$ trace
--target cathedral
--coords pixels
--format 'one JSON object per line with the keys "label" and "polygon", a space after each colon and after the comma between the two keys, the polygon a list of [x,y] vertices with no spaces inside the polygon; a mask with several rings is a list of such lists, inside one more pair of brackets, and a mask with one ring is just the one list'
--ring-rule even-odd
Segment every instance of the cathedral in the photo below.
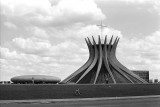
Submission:
{"label": "cathedral", "polygon": [[119,39],[117,36],[115,40],[113,40],[113,35],[109,41],[107,41],[107,35],[104,40],[105,41],[101,41],[100,35],[99,38],[98,43],[96,43],[94,37],[92,37],[92,41],[88,38],[85,39],[87,45],[89,50],[89,57],[86,63],[82,66],[76,71],[69,76],[60,83],[83,84],[107,84],[111,83],[114,84],[126,83],[130,83],[134,84],[135,83],[146,83],[148,82],[141,78],[123,65],[117,60],[116,55],[116,48],[119,41]]}

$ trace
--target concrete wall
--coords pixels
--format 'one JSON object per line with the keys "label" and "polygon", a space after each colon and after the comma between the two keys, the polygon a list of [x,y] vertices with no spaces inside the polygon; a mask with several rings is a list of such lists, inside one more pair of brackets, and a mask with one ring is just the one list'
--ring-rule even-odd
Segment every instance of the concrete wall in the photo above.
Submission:
{"label": "concrete wall", "polygon": [[[51,85],[45,84],[7,84],[2,84],[4,85],[0,85],[0,100],[15,100],[34,99],[55,99],[74,98],[83,98],[102,97],[111,97],[130,96],[134,96],[153,95],[160,95],[160,84],[120,84],[114,85],[116,84],[98,85],[83,85],[73,85],[61,84],[55,85],[49,84]],[[78,91],[76,92],[77,89],[79,89],[79,93]],[[80,96],[79,94],[80,92]]]}

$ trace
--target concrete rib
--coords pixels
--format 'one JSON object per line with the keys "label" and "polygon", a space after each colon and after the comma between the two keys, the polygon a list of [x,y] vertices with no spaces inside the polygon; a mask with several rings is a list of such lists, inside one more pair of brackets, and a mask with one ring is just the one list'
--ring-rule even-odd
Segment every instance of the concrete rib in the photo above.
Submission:
{"label": "concrete rib", "polygon": [[97,69],[95,78],[94,83],[95,84],[97,80],[98,76],[99,75],[102,64],[102,54],[103,56],[102,51],[102,47],[100,37],[99,35],[99,55],[98,59],[99,57],[98,62],[98,68]]}
{"label": "concrete rib", "polygon": [[89,67],[92,62],[94,58],[95,57],[91,54],[94,54],[94,50],[92,46],[92,44],[89,39],[89,37],[87,42],[87,39],[84,40],[86,41],[89,51],[89,58],[87,62],[81,67],[76,71],[73,73],[71,75],[61,82],[62,83],[66,83],[70,81],[71,79],[72,81],[72,77],[73,78],[77,75],[82,72]]}
{"label": "concrete rib", "polygon": [[113,59],[116,64],[116,66],[117,66],[125,72],[134,78],[143,83],[147,83],[147,82],[139,77],[135,74],[133,73],[119,62],[117,59],[115,54],[117,45],[119,41],[119,38],[116,42],[114,47],[112,48],[114,48],[112,54],[114,55]]}
{"label": "concrete rib", "polygon": [[76,83],[79,83],[82,78],[84,78],[84,76],[88,74],[90,70],[94,67],[98,59],[98,53],[95,40],[94,41],[94,37],[91,38],[93,38],[94,50],[95,48],[94,52],[95,50],[94,55],[94,59],[92,63],[89,67],[78,80]]}
{"label": "concrete rib", "polygon": [[122,71],[120,71],[122,70],[118,68],[115,63],[115,60],[113,60],[114,55],[113,52],[115,48],[114,48],[116,44],[117,38],[117,36],[112,46],[112,48],[110,52],[109,53],[109,61],[113,68],[118,72],[124,77],[132,83],[135,83]]}
{"label": "concrete rib", "polygon": [[111,77],[114,84],[116,84],[116,81],[110,69],[108,62],[108,57],[107,59],[108,55],[106,42],[107,42],[107,37],[106,35],[105,39],[103,53],[104,51],[104,63],[106,68],[109,73],[109,74]]}

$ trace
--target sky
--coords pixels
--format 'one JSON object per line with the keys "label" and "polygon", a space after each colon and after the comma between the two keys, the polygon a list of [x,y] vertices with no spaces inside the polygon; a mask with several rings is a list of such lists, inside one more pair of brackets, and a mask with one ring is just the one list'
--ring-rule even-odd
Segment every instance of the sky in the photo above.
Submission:
{"label": "sky", "polygon": [[0,3],[0,81],[6,81],[15,76],[24,75],[47,75],[60,77],[62,80],[78,69],[80,67],[87,61],[89,54],[87,46],[84,39],[93,35],[97,42],[97,37],[101,34],[101,30],[98,26],[101,22],[108,27],[104,27],[101,38],[103,38],[106,34],[110,40],[111,35],[121,37],[117,48],[116,55],[118,60],[129,69],[134,70],[149,70],[150,74],[150,79],[160,79],[160,0],[1,0]]}

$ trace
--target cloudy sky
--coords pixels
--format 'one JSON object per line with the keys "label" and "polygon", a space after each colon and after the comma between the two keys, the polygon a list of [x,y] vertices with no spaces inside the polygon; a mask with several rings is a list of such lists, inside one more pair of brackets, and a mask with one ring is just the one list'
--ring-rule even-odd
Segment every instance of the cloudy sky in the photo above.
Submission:
{"label": "cloudy sky", "polygon": [[0,7],[0,80],[10,80],[11,77],[21,75],[41,74],[57,76],[63,79],[76,70],[88,60],[88,50],[84,38],[94,35],[95,39],[100,33],[100,28],[96,25],[102,22],[109,27],[103,29],[103,35],[108,35],[108,39],[112,35],[121,37],[119,43],[117,50],[117,57],[121,63],[130,69],[137,70],[150,70],[150,79],[156,78],[160,79],[160,0],[5,0],[1,0]]}

